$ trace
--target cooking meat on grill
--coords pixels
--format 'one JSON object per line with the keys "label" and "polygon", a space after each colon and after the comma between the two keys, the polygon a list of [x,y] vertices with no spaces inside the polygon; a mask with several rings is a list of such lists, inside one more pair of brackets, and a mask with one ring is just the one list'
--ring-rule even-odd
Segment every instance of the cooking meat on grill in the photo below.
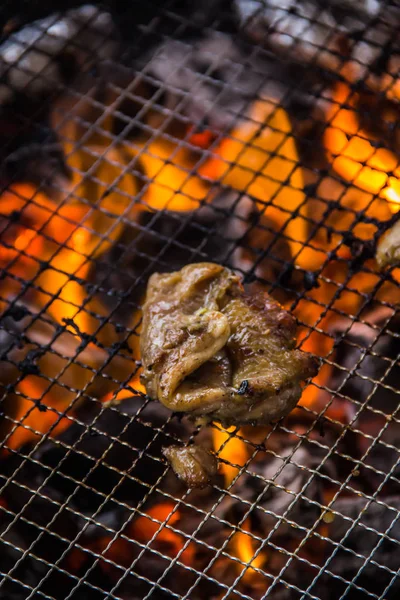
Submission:
{"label": "cooking meat on grill", "polygon": [[388,266],[400,265],[400,219],[379,241],[376,254],[376,259],[379,267],[383,269]]}
{"label": "cooking meat on grill", "polygon": [[163,453],[170,464],[177,477],[189,487],[196,487],[201,488],[211,483],[212,479],[216,474],[218,469],[218,461],[215,455],[198,445],[182,446],[173,445],[162,449]]}
{"label": "cooking meat on grill", "polygon": [[225,425],[252,423],[268,423],[284,416],[294,408],[300,398],[302,381],[316,374],[316,362],[313,357],[295,349],[295,326],[293,318],[267,295],[262,293],[252,296],[245,293],[238,277],[231,271],[214,263],[200,263],[186,266],[180,271],[167,274],[153,274],[149,281],[143,312],[143,327],[141,337],[141,352],[144,371],[142,378],[148,394],[172,410],[186,413],[204,423],[215,420]]}

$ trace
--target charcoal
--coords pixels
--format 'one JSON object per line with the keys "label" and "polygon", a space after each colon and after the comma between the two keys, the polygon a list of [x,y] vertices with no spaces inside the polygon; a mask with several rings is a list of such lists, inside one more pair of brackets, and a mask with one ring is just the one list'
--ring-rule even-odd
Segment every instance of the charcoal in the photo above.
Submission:
{"label": "charcoal", "polygon": [[[42,389],[48,388],[49,379],[54,379],[53,388],[40,407],[43,411],[46,404],[55,407],[61,411],[73,405],[75,409],[89,396],[100,397],[115,390],[119,381],[125,381],[135,367],[131,360],[115,353],[116,347],[110,350],[97,346],[93,338],[81,340],[75,335],[60,325],[49,316],[39,315],[39,308],[25,299],[18,302],[12,294],[7,298],[11,305],[16,300],[16,306],[27,314],[17,322],[6,312],[0,318],[0,357],[1,375],[0,382],[11,395],[24,377],[37,376]],[[21,396],[13,397],[12,401],[6,397],[3,400],[3,411],[10,417],[20,419],[25,416],[27,409]],[[2,421],[1,426],[4,431],[11,427],[11,421]],[[77,390],[86,392],[78,395]],[[93,368],[98,373],[95,377]]]}
{"label": "charcoal", "polygon": [[16,180],[24,180],[40,186],[44,192],[53,195],[65,188],[68,174],[62,150],[55,131],[51,124],[51,111],[65,86],[77,85],[80,91],[84,93],[93,85],[93,73],[106,68],[107,61],[112,58],[118,46],[116,29],[110,14],[89,4],[68,11],[56,13],[28,24],[23,24],[23,11],[17,16],[22,18],[22,28],[13,32],[0,45],[0,120],[1,126],[0,143],[0,179],[6,184]]}
{"label": "charcoal", "polygon": [[[9,572],[13,579],[2,579],[0,590],[0,597],[9,600],[22,600],[28,597],[30,589],[24,586],[35,588],[46,578],[45,588],[58,600],[63,598],[70,579],[58,570],[52,570],[53,561],[59,559],[68,546],[69,541],[78,534],[85,523],[63,506],[65,498],[47,485],[41,485],[46,474],[40,466],[30,462],[24,462],[20,456],[14,456],[1,463],[1,486],[7,477],[12,477],[12,481],[7,484],[2,495],[2,503],[11,514],[1,511],[1,535],[0,570],[2,574]],[[18,476],[13,472],[18,469]],[[27,483],[29,487],[21,487]],[[17,514],[16,518],[10,515]]]}
{"label": "charcoal", "polygon": [[[40,589],[58,600],[71,591],[76,581],[47,565],[60,560],[67,550],[66,558],[62,563],[63,568],[70,569],[68,562],[69,545],[79,534],[80,543],[89,547],[108,530],[119,531],[131,516],[121,501],[133,507],[148,493],[150,487],[162,477],[166,469],[162,461],[161,447],[187,435],[185,424],[174,420],[167,424],[170,413],[159,404],[146,404],[142,398],[136,397],[122,401],[118,408],[113,407],[103,408],[99,405],[87,406],[78,411],[78,420],[54,440],[50,439],[38,445],[29,458],[25,458],[28,447],[0,461],[0,479],[2,484],[11,477],[2,497],[8,509],[18,516],[4,540],[19,540],[15,545],[23,549],[19,552],[5,548],[0,561],[0,570],[7,572],[28,546],[32,546],[32,552],[39,561],[29,556],[23,560],[16,573],[25,584],[35,587],[43,577],[46,581]],[[107,591],[115,584],[115,579],[97,564],[78,586],[71,598],[101,598],[90,584]],[[161,576],[168,563],[151,554],[149,559],[142,564],[147,577]],[[25,597],[14,584],[7,583],[5,588],[10,595],[4,597],[17,599]],[[82,576],[94,564],[89,551],[76,576]],[[97,511],[95,522],[89,524],[84,515],[91,516]],[[156,437],[154,428],[160,428],[164,431]],[[115,442],[110,441],[109,435],[117,438]],[[104,500],[112,491],[112,499]],[[5,527],[11,519],[2,522]],[[118,579],[123,571],[117,570]],[[68,509],[64,504],[68,497]],[[141,454],[146,448],[146,455]]]}
{"label": "charcoal", "polygon": [[[248,220],[254,204],[250,199],[232,191],[220,191],[209,205],[205,205],[192,213],[185,214],[167,211],[157,214],[150,212],[143,212],[139,218],[139,227],[132,226],[127,228],[120,245],[114,247],[109,253],[98,260],[91,275],[94,282],[106,282],[114,292],[116,298],[129,293],[132,300],[138,303],[145,291],[148,278],[153,272],[167,272],[180,269],[187,264],[201,260],[219,262],[234,268],[248,268],[249,263],[243,255],[243,250],[237,248],[249,227]],[[119,301],[114,299],[106,288],[106,293],[100,297],[108,305],[116,305]],[[171,240],[166,249],[166,238]],[[121,305],[121,314],[126,310]]]}
{"label": "charcoal", "polygon": [[[201,260],[217,262],[250,275],[244,282],[249,284],[252,277],[256,277],[268,284],[276,280],[290,260],[290,249],[286,240],[276,235],[273,222],[256,210],[254,201],[233,191],[220,191],[211,201],[192,213],[186,214],[164,211],[156,215],[150,212],[143,212],[139,218],[139,226],[127,227],[120,244],[115,246],[97,261],[91,275],[92,281],[101,285],[104,291],[100,299],[107,305],[117,309],[119,318],[123,320],[126,313],[125,306],[120,299],[129,297],[134,303],[139,303],[145,291],[148,277],[155,272],[168,272],[180,269],[187,264]],[[295,283],[296,273],[290,279],[290,285]],[[166,239],[171,240],[166,248]]]}
{"label": "charcoal", "polygon": [[272,61],[267,60],[260,65],[250,52],[242,49],[237,40],[226,34],[214,32],[208,35],[187,39],[170,39],[157,46],[150,54],[142,56],[137,65],[145,73],[150,75],[160,81],[161,88],[165,94],[165,106],[171,110],[177,110],[182,113],[193,123],[206,122],[211,130],[229,130],[248,110],[251,101],[263,87],[266,95],[266,82],[268,82],[268,94],[273,97],[283,96],[285,89],[278,83],[281,79],[278,74],[283,70]]}
{"label": "charcoal", "polygon": [[[263,458],[253,462],[248,469],[250,473],[241,476],[234,488],[234,493],[252,503],[256,502],[257,507],[254,512],[255,525],[262,535],[276,525],[279,517],[284,517],[303,527],[311,528],[320,515],[321,509],[318,503],[322,503],[322,493],[325,481],[317,475],[312,477],[307,469],[316,468],[324,457],[324,451],[319,448],[304,444],[294,451],[292,446],[281,447],[279,457],[268,456],[263,454]],[[291,536],[295,535],[292,528],[284,520],[279,524],[278,535],[287,541]],[[336,472],[335,466],[332,460],[327,460],[321,473],[335,478]]]}
{"label": "charcoal", "polygon": [[355,2],[344,0],[332,0],[322,4],[316,0],[286,0],[282,2],[275,0],[236,0],[235,3],[243,29],[257,43],[262,42],[277,52],[293,60],[311,65],[316,64],[337,73],[341,70],[346,59],[349,60],[352,81],[365,79],[367,84],[387,94],[390,98],[398,100],[398,82],[396,77],[399,46],[398,29],[400,21],[400,11],[397,3],[388,3],[377,0],[370,0]]}
{"label": "charcoal", "polygon": [[[118,408],[107,408],[102,410],[97,406],[89,407],[79,414],[79,422],[75,422],[55,440],[49,440],[33,453],[33,458],[54,471],[47,484],[65,497],[72,493],[71,504],[80,511],[86,513],[95,510],[104,503],[104,512],[111,506],[115,506],[111,499],[105,503],[106,496],[113,491],[113,499],[134,506],[147,494],[151,486],[162,476],[166,469],[162,461],[161,447],[174,441],[164,433],[154,436],[154,427],[164,428],[167,433],[184,436],[185,432],[185,425],[174,420],[166,425],[170,413],[158,404],[151,403],[143,407],[143,398],[136,397],[124,400]],[[87,477],[86,484],[91,490],[78,484]],[[110,440],[109,436],[118,438],[114,441]],[[71,450],[66,457],[66,451],[69,447]],[[144,448],[147,452],[142,455]]]}
{"label": "charcoal", "polygon": [[[346,319],[336,321],[334,331],[338,340],[336,356],[336,362],[338,366],[334,372],[331,384],[333,389],[338,390],[349,398],[362,403],[368,399],[368,406],[373,407],[389,415],[397,409],[400,399],[399,394],[395,391],[400,375],[400,367],[396,361],[390,369],[390,361],[394,361],[398,355],[400,348],[400,343],[398,335],[399,327],[399,319],[391,308],[378,308],[364,316],[363,322],[352,322]],[[375,386],[376,380],[382,383]],[[361,416],[367,417],[367,412]]]}
{"label": "charcoal", "polygon": [[[16,180],[25,180],[30,182],[35,185],[40,186],[43,191],[50,196],[54,193],[54,189],[65,186],[65,182],[68,175],[65,164],[64,157],[61,148],[56,140],[52,140],[52,134],[45,132],[43,136],[36,135],[33,131],[31,140],[24,135],[20,136],[13,140],[11,147],[8,143],[9,137],[2,147],[0,158],[0,172],[5,182],[12,182]],[[40,144],[40,137],[44,137],[44,142]]]}
{"label": "charcoal", "polygon": [[[66,543],[59,538],[72,539],[76,535],[83,523],[69,511],[62,507],[64,499],[61,493],[50,486],[43,483],[49,471],[38,465],[15,455],[1,464],[1,479],[3,484],[8,476],[12,476],[14,480],[5,487],[4,498],[9,508],[19,516],[14,527],[21,533],[25,542],[30,544],[35,541],[38,536],[38,528],[47,528],[48,524],[54,519],[51,528],[51,534],[46,533],[36,545],[36,551],[38,555],[47,560],[52,560],[53,552],[59,549],[60,553],[65,549]],[[41,485],[41,493],[37,493]]]}
{"label": "charcoal", "polygon": [[[21,582],[20,584],[4,578],[0,579],[1,583],[0,592],[0,598],[6,600],[24,600],[27,596],[27,590],[23,588],[23,584],[35,587],[46,572],[46,568],[40,562],[29,556],[22,558],[23,552],[28,548],[24,540],[14,527],[6,533],[3,533],[10,520],[9,518],[5,519],[2,513],[2,521],[1,530],[2,540],[0,556],[0,570],[2,574],[7,573],[14,568],[13,577]],[[18,560],[22,561],[15,570],[15,566]]]}
{"label": "charcoal", "polygon": [[0,90],[0,105],[12,103],[15,94],[19,93],[31,98],[43,97],[65,82],[69,82],[73,76],[83,70],[88,70],[102,61],[112,58],[116,50],[115,31],[110,14],[99,10],[94,6],[89,4],[70,10],[63,14],[59,13],[34,22],[11,34],[0,47],[0,68],[3,80]]}
{"label": "charcoal", "polygon": [[[400,501],[399,496],[382,498],[384,505],[373,502],[367,507],[367,500],[363,498],[348,498],[339,500],[333,504],[333,510],[349,519],[336,515],[329,529],[329,536],[333,541],[341,544],[336,554],[333,556],[333,546],[329,545],[325,559],[331,558],[328,568],[332,573],[350,581],[355,580],[355,584],[371,593],[381,596],[393,577],[385,568],[398,572],[398,551],[400,540],[400,523],[398,519],[398,512],[400,508]],[[316,595],[323,600],[336,600],[346,590],[346,585],[328,575],[324,575],[309,593]],[[383,597],[393,600],[399,597],[400,589],[400,578],[395,579],[390,589]],[[362,599],[369,597],[367,593],[352,589],[351,598]],[[359,519],[358,524],[350,531],[355,519]],[[372,559],[367,560],[373,551]],[[354,553],[359,554],[362,558],[356,557]],[[379,564],[372,564],[372,560]]]}
{"label": "charcoal", "polygon": [[1,31],[5,34],[10,33],[19,29],[27,23],[46,17],[51,14],[56,10],[65,11],[72,8],[77,7],[82,4],[82,0],[44,0],[39,3],[28,3],[24,0],[16,0],[12,3],[6,3],[1,7],[0,16],[0,23]]}
{"label": "charcoal", "polygon": [[[144,48],[158,43],[162,35],[169,35],[173,37],[177,35],[177,27],[188,35],[198,34],[205,27],[212,27],[224,30],[232,30],[236,23],[236,18],[232,9],[231,0],[172,0],[168,5],[168,11],[163,11],[165,4],[164,0],[155,0],[145,3],[140,0],[133,0],[128,4],[123,0],[109,0],[108,5],[120,30],[127,47],[125,50],[130,56],[140,54]],[[157,18],[157,29],[155,32],[149,25]]]}

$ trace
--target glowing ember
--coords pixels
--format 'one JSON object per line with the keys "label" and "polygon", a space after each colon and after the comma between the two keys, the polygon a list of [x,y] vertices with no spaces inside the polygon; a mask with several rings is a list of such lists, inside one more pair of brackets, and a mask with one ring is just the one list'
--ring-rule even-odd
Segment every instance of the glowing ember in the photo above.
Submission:
{"label": "glowing ember", "polygon": [[[15,414],[11,415],[17,424],[7,442],[7,448],[16,449],[29,442],[36,442],[43,437],[44,434],[49,434],[50,437],[56,437],[63,431],[68,428],[71,422],[68,418],[60,416],[55,410],[49,410],[45,407],[49,407],[60,410],[60,397],[49,394],[45,395],[43,381],[36,377],[27,377],[20,382],[18,386],[18,390],[23,396],[14,394],[15,410]],[[39,403],[35,405],[35,401]]]}
{"label": "glowing ember", "polygon": [[188,131],[189,136],[188,140],[191,145],[196,146],[200,148],[208,148],[211,144],[215,137],[213,133],[208,130],[201,131],[197,131],[191,126]]}
{"label": "glowing ember", "polygon": [[[138,555],[143,550],[135,541],[143,545],[149,545],[154,550],[175,559],[181,551],[186,541],[184,537],[166,528],[166,523],[170,526],[177,525],[181,517],[180,512],[176,511],[172,514],[175,504],[164,502],[148,510],[148,517],[139,517],[126,526],[122,533],[117,536],[106,535],[97,539],[87,546],[88,550],[102,556],[99,562],[101,567],[108,576],[117,580],[121,577],[119,567],[129,568]],[[77,572],[88,559],[89,554],[75,547],[68,555],[67,560],[68,568],[73,572]],[[190,566],[194,564],[194,553],[193,544],[189,544],[180,555],[178,560],[185,565]]]}
{"label": "glowing ember", "polygon": [[[181,516],[179,510],[172,512],[175,507],[172,503],[165,502],[157,505],[151,508],[147,511],[148,517],[140,517],[134,521],[129,527],[129,534],[131,538],[146,544],[154,537],[154,548],[159,546],[163,548],[164,553],[172,557],[176,557],[183,548],[186,541],[184,537],[165,527],[165,525],[171,526],[179,524]],[[181,554],[179,560],[184,564],[189,565],[193,564],[194,556],[194,546],[189,544]]]}

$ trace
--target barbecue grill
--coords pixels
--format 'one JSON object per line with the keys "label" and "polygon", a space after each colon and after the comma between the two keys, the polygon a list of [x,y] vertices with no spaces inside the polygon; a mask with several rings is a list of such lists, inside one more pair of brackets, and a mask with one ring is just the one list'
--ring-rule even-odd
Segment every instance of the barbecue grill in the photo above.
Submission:
{"label": "barbecue grill", "polygon": [[[398,3],[324,3],[258,1],[170,2],[89,5],[8,3],[1,8],[2,36],[0,47],[1,170],[0,221],[0,391],[2,399],[0,479],[1,599],[219,599],[393,599],[399,596],[400,490],[399,465],[399,272],[395,266],[379,270],[375,257],[381,237],[396,224],[400,203],[398,156]],[[147,397],[140,383],[140,308],[149,275],[201,261],[214,261],[238,270],[249,289],[268,291],[298,318],[298,347],[321,357],[321,371],[305,388],[299,406],[284,420],[269,426],[224,429],[218,422],[202,429]],[[177,480],[160,450],[168,444],[205,444],[220,458],[219,474],[211,487],[190,490]]]}

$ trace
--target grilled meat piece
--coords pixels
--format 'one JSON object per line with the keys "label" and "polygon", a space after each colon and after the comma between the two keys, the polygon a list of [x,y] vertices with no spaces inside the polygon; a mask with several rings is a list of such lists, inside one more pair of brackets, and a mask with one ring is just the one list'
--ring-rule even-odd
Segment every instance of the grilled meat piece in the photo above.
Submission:
{"label": "grilled meat piece", "polygon": [[162,451],[172,468],[177,477],[189,487],[195,487],[202,488],[211,483],[212,478],[215,476],[218,470],[218,461],[214,454],[211,453],[202,447],[197,445],[187,446],[182,447],[174,445],[162,449]]}
{"label": "grilled meat piece", "polygon": [[212,263],[200,263],[186,266],[180,271],[167,274],[153,274],[149,281],[143,312],[143,327],[141,337],[141,351],[144,370],[142,378],[148,394],[174,411],[185,412],[206,422],[216,420],[226,425],[250,423],[268,423],[284,416],[294,408],[301,395],[301,381],[316,374],[316,359],[294,348],[295,323],[291,316],[264,292],[253,296],[245,294],[239,278],[230,270]]}
{"label": "grilled meat piece", "polygon": [[400,265],[400,219],[379,241],[376,254],[376,259],[378,266],[382,269],[388,266],[396,266]]}

